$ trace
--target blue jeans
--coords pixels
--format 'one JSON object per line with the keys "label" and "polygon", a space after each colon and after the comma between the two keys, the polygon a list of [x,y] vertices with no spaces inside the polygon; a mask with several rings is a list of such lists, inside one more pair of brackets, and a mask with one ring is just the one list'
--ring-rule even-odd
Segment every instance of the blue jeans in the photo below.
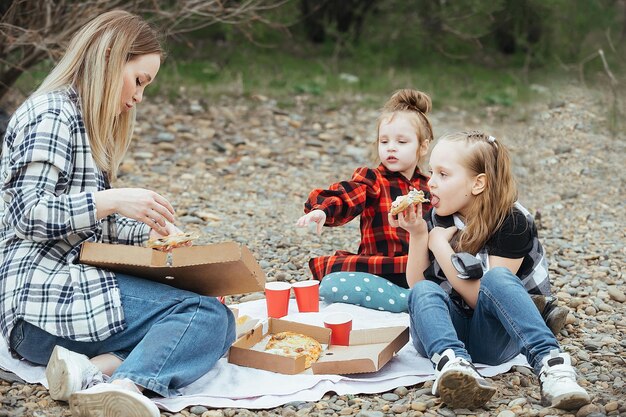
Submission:
{"label": "blue jeans", "polygon": [[466,310],[457,305],[441,287],[434,282],[425,280],[415,284],[409,295],[409,308],[412,340],[418,352],[428,358],[449,348],[453,350],[457,357],[489,365],[496,365],[506,362],[522,352],[538,376],[542,367],[541,360],[553,349],[559,349],[558,342],[545,323],[520,280],[506,268],[498,267],[487,272],[482,278],[477,303],[474,310]]}
{"label": "blue jeans", "polygon": [[196,380],[209,371],[225,353],[235,339],[235,321],[232,312],[214,297],[203,296],[151,281],[118,273],[117,277],[127,328],[102,341],[94,342],[79,342],[52,335],[24,321],[18,321],[11,334],[10,347],[24,358],[36,364],[46,365],[56,344],[91,357],[110,352],[124,361],[113,374],[110,379],[127,378],[137,384],[162,396],[178,395],[178,390]]}

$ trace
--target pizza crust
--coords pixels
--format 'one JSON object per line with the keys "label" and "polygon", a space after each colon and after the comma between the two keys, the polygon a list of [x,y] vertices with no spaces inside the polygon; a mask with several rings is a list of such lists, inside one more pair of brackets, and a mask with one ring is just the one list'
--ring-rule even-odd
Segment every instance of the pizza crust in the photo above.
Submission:
{"label": "pizza crust", "polygon": [[277,333],[272,335],[265,347],[265,352],[291,357],[298,357],[305,354],[305,369],[310,368],[312,364],[318,360],[322,351],[322,347],[319,342],[312,337],[289,331]]}
{"label": "pizza crust", "polygon": [[396,215],[401,212],[408,208],[410,205],[420,203],[429,202],[429,200],[425,198],[423,191],[414,189],[407,194],[402,196],[398,196],[394,202],[392,203],[390,212],[392,215]]}

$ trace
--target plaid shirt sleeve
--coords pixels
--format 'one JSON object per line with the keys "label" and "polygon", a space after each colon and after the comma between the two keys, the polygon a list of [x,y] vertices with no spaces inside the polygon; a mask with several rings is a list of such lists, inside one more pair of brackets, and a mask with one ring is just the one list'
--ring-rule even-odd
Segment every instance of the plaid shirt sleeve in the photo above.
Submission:
{"label": "plaid shirt sleeve", "polygon": [[95,215],[95,203],[93,193],[85,192],[70,195],[62,192],[62,188],[69,183],[72,168],[71,163],[70,124],[59,115],[50,113],[44,113],[25,128],[19,151],[12,154],[13,158],[7,170],[3,175],[5,179],[2,190],[5,206],[5,221],[15,226],[15,234],[22,239],[36,241],[60,240],[78,232],[93,228],[97,222]]}
{"label": "plaid shirt sleeve", "polygon": [[144,223],[122,216],[114,214],[107,217],[103,222],[103,242],[130,245],[135,245],[139,246],[144,244],[149,237],[150,227]]}
{"label": "plaid shirt sleeve", "polygon": [[372,198],[377,199],[380,194],[380,185],[377,180],[376,171],[368,168],[357,168],[350,181],[344,181],[333,184],[327,190],[319,189],[312,191],[305,205],[305,213],[318,209],[323,210],[327,217],[325,226],[342,226],[361,214],[365,208],[368,198]]}

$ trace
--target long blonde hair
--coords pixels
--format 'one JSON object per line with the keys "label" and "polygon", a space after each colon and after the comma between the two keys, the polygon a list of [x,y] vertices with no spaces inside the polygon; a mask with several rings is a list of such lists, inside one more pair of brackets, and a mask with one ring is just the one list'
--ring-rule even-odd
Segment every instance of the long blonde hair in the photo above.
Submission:
{"label": "long blonde hair", "polygon": [[72,39],[65,54],[34,94],[48,93],[72,85],[77,91],[93,157],[97,166],[108,175],[109,179],[115,179],[117,170],[131,142],[136,113],[135,108],[118,115],[122,88],[122,74],[124,65],[138,56],[156,53],[163,58],[164,54],[155,31],[139,16],[120,10],[116,10],[102,14],[85,25]]}
{"label": "long blonde hair", "polygon": [[411,123],[415,129],[418,141],[418,147],[417,160],[419,165],[421,157],[420,150],[425,141],[433,142],[433,129],[427,114],[431,111],[432,105],[431,99],[427,94],[417,90],[411,89],[402,89],[395,92],[388,100],[383,107],[381,114],[377,121],[377,135],[375,143],[375,155],[378,156],[378,133],[382,122],[388,123],[392,121],[396,114],[401,113],[407,114]]}
{"label": "long blonde hair", "polygon": [[517,186],[512,173],[509,153],[505,146],[494,138],[479,131],[450,133],[442,137],[438,141],[463,142],[468,146],[461,159],[461,164],[474,175],[485,174],[486,178],[486,186],[482,193],[477,195],[469,209],[464,230],[459,234],[455,250],[475,254],[483,248],[487,241],[503,223],[508,214],[510,214],[517,198]]}

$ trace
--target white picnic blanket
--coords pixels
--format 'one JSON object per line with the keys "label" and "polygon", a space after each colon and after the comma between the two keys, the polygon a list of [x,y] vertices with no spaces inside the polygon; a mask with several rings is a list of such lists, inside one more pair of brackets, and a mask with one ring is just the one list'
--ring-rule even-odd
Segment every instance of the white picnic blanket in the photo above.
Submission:
{"label": "white picnic blanket", "polygon": [[[226,407],[255,409],[274,408],[293,401],[317,401],[326,393],[331,391],[341,395],[346,394],[373,393],[384,392],[400,386],[407,386],[434,379],[433,367],[429,360],[420,356],[410,342],[378,373],[343,375],[286,375],[229,364],[226,358],[222,358],[213,369],[198,380],[183,389],[181,396],[166,398],[154,398],[155,402],[160,408],[176,412],[193,405],[203,405],[209,407]],[[338,311],[350,313],[353,317],[353,329],[362,329],[406,325],[410,324],[408,314],[382,312],[346,304],[337,303],[328,305],[320,304],[320,313],[298,313],[296,304],[293,298],[290,302],[290,314],[283,319],[322,326],[324,314]],[[43,367],[33,366],[24,361],[19,361],[12,358],[3,339],[0,339],[0,367],[16,374],[29,383],[40,383],[47,387]],[[238,304],[239,315],[247,315],[253,318],[266,319],[265,299]],[[490,377],[507,371],[514,365],[528,366],[526,359],[520,355],[511,361],[498,366],[477,366],[482,374]]]}

